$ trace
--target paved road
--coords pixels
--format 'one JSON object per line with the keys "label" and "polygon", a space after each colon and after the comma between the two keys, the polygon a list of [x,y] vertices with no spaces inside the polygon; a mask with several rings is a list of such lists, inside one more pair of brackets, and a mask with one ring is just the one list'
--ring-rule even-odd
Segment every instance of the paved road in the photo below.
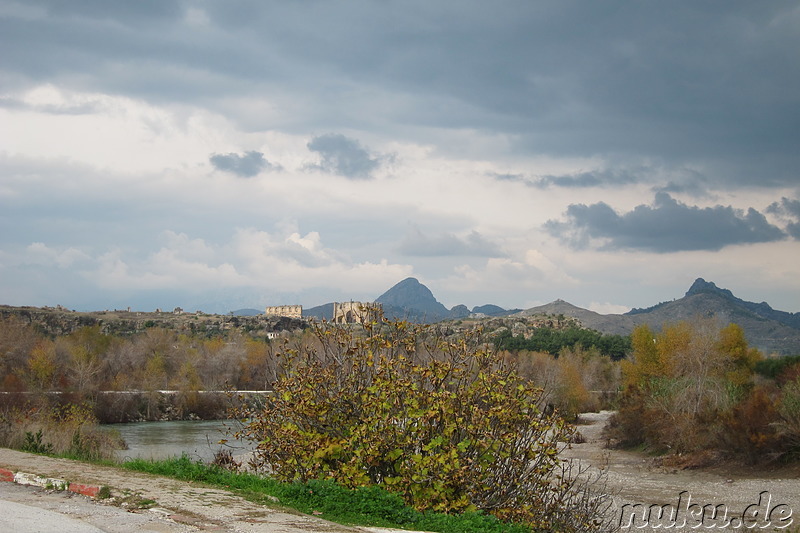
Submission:
{"label": "paved road", "polygon": [[165,511],[149,510],[133,513],[114,506],[98,504],[87,497],[67,492],[54,492],[34,487],[17,485],[12,483],[0,483],[0,531],[18,533],[127,533],[133,531],[167,533],[188,533],[199,529],[169,519]]}

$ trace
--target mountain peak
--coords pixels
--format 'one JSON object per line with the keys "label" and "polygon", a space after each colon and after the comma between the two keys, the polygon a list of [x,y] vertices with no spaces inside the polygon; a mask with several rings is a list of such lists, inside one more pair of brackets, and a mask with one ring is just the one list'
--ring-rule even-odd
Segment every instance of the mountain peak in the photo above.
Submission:
{"label": "mountain peak", "polygon": [[708,282],[702,278],[697,278],[689,289],[685,295],[686,297],[698,294],[707,293],[720,295],[730,299],[736,299],[730,290],[717,287],[714,282]]}
{"label": "mountain peak", "polygon": [[425,316],[428,320],[435,321],[446,317],[450,314],[445,306],[436,300],[432,292],[415,278],[409,277],[396,284],[375,300],[386,308],[394,308],[409,311],[414,311],[414,315]]}

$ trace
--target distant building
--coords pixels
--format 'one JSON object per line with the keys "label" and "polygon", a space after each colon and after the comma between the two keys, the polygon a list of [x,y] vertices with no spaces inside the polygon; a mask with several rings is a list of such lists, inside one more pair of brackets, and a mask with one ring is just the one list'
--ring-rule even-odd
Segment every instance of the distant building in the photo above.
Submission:
{"label": "distant building", "polygon": [[284,317],[295,318],[299,319],[302,318],[302,305],[285,305],[283,306],[272,306],[266,307],[265,314],[268,316],[279,316]]}
{"label": "distant building", "polygon": [[377,319],[378,315],[377,311],[381,305],[376,303],[358,302],[349,301],[351,302],[334,302],[334,306],[332,322],[340,324],[351,323],[357,323],[369,321]]}

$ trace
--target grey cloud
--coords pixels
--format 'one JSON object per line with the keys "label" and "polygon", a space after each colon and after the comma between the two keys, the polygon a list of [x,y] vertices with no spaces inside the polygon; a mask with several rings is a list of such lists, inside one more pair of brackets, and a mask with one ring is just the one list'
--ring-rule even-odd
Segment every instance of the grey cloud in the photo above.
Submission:
{"label": "grey cloud", "polygon": [[216,169],[232,173],[241,177],[254,177],[262,171],[278,170],[282,167],[273,164],[266,160],[263,153],[255,151],[249,151],[241,155],[235,153],[221,154],[213,154],[209,159],[211,163]]}
{"label": "grey cloud", "polygon": [[313,165],[312,168],[318,168],[326,172],[337,174],[350,178],[359,179],[369,179],[373,171],[380,166],[380,158],[374,158],[355,140],[340,134],[328,134],[315,137],[307,144],[308,149],[321,155],[321,164]]}
{"label": "grey cloud", "polygon": [[[286,113],[278,119],[281,129],[295,133],[334,128],[370,129],[403,140],[439,145],[440,150],[474,150],[446,140],[451,128],[514,139],[511,149],[517,153],[573,156],[661,157],[674,162],[696,162],[709,169],[715,185],[736,184],[779,186],[797,183],[800,112],[800,37],[795,0],[725,2],[725,10],[713,3],[609,2],[588,4],[572,0],[512,0],[499,9],[492,3],[473,1],[410,2],[402,11],[382,2],[340,5],[327,2],[65,2],[25,2],[46,11],[46,17],[5,17],[0,20],[0,47],[4,52],[0,90],[51,82],[69,89],[108,92],[158,102],[203,105],[255,130],[275,128],[275,119],[229,103],[239,99],[267,98]],[[210,24],[195,28],[183,22],[188,7],[205,10]],[[574,187],[591,177],[575,177]],[[493,154],[468,153],[484,159]]]}
{"label": "grey cloud", "polygon": [[545,225],[546,231],[577,248],[589,247],[591,239],[605,240],[604,249],[635,249],[661,253],[696,250],[718,250],[730,245],[777,241],[787,237],[782,230],[768,222],[762,213],[750,207],[746,213],[728,206],[719,205],[712,208],[702,208],[681,203],[664,192],[658,192],[652,206],[640,205],[628,212],[620,215],[608,205],[602,202],[590,205],[573,204],[568,207],[565,221],[548,221]]}
{"label": "grey cloud", "polygon": [[33,105],[23,102],[18,99],[6,97],[0,97],[0,108],[29,110],[56,115],[86,115],[95,113],[102,109],[102,105],[97,102],[68,102],[57,104],[41,104]]}
{"label": "grey cloud", "polygon": [[786,221],[786,231],[795,239],[800,240],[800,200],[783,197],[780,202],[776,202],[770,205],[766,210],[769,213],[778,215]]}
{"label": "grey cloud", "polygon": [[486,239],[476,231],[472,232],[463,239],[451,233],[445,233],[431,238],[417,229],[411,234],[406,236],[400,245],[398,251],[406,255],[428,257],[451,256],[498,257],[506,256],[498,246]]}
{"label": "grey cloud", "polygon": [[529,182],[528,178],[521,174],[495,173],[489,173],[488,176],[493,178],[499,181],[516,182],[528,184]]}
{"label": "grey cloud", "polygon": [[491,173],[490,176],[497,180],[522,183],[530,187],[545,189],[552,187],[577,188],[622,186],[635,183],[642,178],[632,171],[623,169],[600,169],[596,170],[562,175],[548,175],[529,177],[519,174],[505,174]]}
{"label": "grey cloud", "polygon": [[800,219],[800,200],[783,197],[780,202],[774,202],[765,210],[770,213],[784,215],[789,215]]}
{"label": "grey cloud", "polygon": [[659,192],[670,193],[687,194],[695,198],[706,198],[710,195],[708,185],[705,179],[699,177],[695,180],[677,181],[671,181],[662,186],[654,187],[653,191],[657,193]]}
{"label": "grey cloud", "polygon": [[637,182],[637,177],[630,172],[622,170],[599,170],[558,176],[554,175],[547,175],[536,178],[532,185],[539,188],[545,188],[553,186],[569,188],[578,188],[626,185]]}

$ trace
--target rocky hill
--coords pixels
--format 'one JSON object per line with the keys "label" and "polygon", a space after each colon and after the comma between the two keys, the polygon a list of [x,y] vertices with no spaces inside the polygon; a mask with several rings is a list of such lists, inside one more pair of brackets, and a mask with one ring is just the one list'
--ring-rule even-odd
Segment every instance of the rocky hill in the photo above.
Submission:
{"label": "rocky hill", "polygon": [[381,304],[387,317],[404,319],[417,322],[435,322],[450,318],[450,311],[433,296],[432,292],[415,278],[411,277],[399,282],[376,299],[376,303]]}
{"label": "rocky hill", "polygon": [[451,319],[453,320],[465,318],[477,313],[489,316],[501,316],[509,312],[498,306],[489,304],[476,307],[471,311],[462,303],[449,310],[435,298],[430,289],[421,283],[416,278],[410,277],[398,283],[375,300],[381,304],[385,315],[390,318],[397,318],[415,322],[430,323]]}
{"label": "rocky hill", "polygon": [[609,334],[627,335],[641,322],[631,317],[613,314],[605,315],[579,307],[560,299],[544,305],[531,308],[520,312],[515,316],[531,316],[546,315],[571,317],[577,319],[583,327]]}
{"label": "rocky hill", "polygon": [[798,314],[773,310],[768,304],[748,302],[735,297],[730,290],[718,288],[714,283],[698,278],[682,298],[658,304],[647,309],[635,309],[623,315],[610,314],[604,315],[580,308],[561,300],[523,311],[522,316],[545,314],[570,316],[579,320],[583,326],[610,334],[629,334],[637,325],[645,324],[658,331],[664,324],[699,318],[714,318],[723,326],[732,322],[741,325],[750,344],[766,353],[775,353],[783,355],[800,354],[800,328],[792,325],[797,323]]}

